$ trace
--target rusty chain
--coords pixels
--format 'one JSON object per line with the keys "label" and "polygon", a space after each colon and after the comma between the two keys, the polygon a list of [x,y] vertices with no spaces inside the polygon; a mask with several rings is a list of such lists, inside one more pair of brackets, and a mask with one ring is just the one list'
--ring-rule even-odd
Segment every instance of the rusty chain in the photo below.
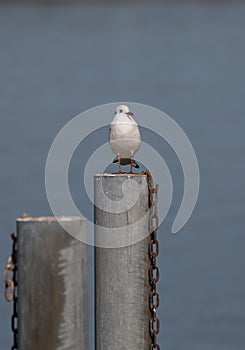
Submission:
{"label": "rusty chain", "polygon": [[159,253],[159,243],[157,239],[157,231],[159,224],[157,210],[158,197],[158,193],[159,185],[157,184],[153,188],[153,181],[152,176],[149,170],[146,170],[142,172],[143,175],[147,175],[147,177],[149,192],[150,221],[149,224],[150,230],[149,253],[150,262],[151,264],[149,270],[149,281],[151,290],[149,297],[149,306],[151,314],[149,324],[149,328],[151,339],[150,350],[156,349],[160,350],[160,346],[157,342],[157,336],[160,330],[160,322],[157,316],[156,312],[160,301],[159,294],[157,291],[157,283],[159,280],[160,275],[159,268],[157,265],[157,257]]}
{"label": "rusty chain", "polygon": [[11,236],[12,240],[12,253],[8,260],[8,262],[4,270],[5,295],[5,299],[9,302],[13,301],[13,313],[11,319],[11,327],[13,334],[13,344],[10,350],[14,350],[18,349],[17,341],[18,331],[18,324],[17,301],[17,237],[12,232]]}

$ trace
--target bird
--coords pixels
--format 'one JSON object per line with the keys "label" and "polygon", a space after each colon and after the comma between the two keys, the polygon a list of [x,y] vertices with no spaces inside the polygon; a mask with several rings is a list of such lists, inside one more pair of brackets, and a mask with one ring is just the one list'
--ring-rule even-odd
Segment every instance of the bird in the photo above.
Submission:
{"label": "bird", "polygon": [[113,163],[118,162],[118,173],[122,173],[121,170],[121,165],[125,165],[130,164],[130,173],[133,173],[132,167],[139,168],[139,166],[134,159],[134,155],[138,150],[140,146],[141,142],[141,137],[138,126],[136,122],[133,118],[133,113],[129,109],[128,105],[120,105],[116,107],[114,117],[109,128],[109,143],[112,150],[117,156],[113,161]]}

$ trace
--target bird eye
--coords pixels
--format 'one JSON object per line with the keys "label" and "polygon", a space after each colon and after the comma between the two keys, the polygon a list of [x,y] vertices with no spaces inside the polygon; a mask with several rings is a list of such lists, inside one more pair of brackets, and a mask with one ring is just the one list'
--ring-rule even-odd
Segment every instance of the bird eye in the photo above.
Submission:
{"label": "bird eye", "polygon": [[121,108],[119,112],[122,113],[123,111]]}

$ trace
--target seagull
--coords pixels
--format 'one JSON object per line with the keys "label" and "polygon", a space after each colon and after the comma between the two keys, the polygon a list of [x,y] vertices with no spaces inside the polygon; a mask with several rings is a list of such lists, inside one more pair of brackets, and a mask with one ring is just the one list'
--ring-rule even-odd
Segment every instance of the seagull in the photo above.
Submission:
{"label": "seagull", "polygon": [[138,150],[140,146],[141,142],[141,138],[137,123],[133,118],[133,113],[129,111],[129,107],[126,105],[119,105],[116,109],[114,117],[110,125],[109,134],[109,140],[110,146],[112,150],[118,156],[112,162],[118,162],[118,173],[121,173],[121,164],[124,165],[130,164],[130,173],[132,173],[132,167],[140,168],[134,159],[134,155]]}

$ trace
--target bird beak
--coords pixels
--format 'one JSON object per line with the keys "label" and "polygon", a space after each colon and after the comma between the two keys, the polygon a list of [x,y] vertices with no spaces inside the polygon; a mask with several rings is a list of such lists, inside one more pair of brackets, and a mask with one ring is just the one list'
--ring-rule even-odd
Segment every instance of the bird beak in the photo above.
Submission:
{"label": "bird beak", "polygon": [[127,112],[126,114],[132,116],[135,114],[131,112]]}

